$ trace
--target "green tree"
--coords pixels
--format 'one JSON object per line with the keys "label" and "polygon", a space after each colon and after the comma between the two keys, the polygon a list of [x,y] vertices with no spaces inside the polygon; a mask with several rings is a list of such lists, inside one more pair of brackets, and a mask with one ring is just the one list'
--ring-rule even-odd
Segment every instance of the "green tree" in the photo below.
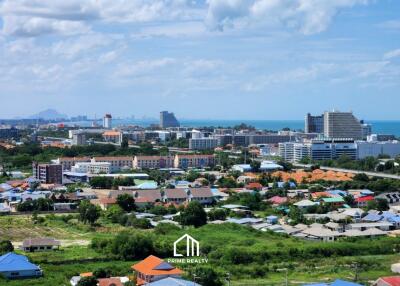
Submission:
{"label": "green tree", "polygon": [[89,201],[85,200],[80,203],[79,207],[79,211],[80,219],[84,224],[89,223],[93,225],[97,220],[100,216],[101,212],[101,210],[99,207],[92,204]]}
{"label": "green tree", "polygon": [[197,277],[196,282],[203,286],[221,286],[224,284],[223,283],[217,272],[216,272],[212,266],[199,266],[201,267],[197,267],[194,271],[194,273]]}
{"label": "green tree", "polygon": [[110,248],[112,253],[118,257],[125,260],[133,260],[140,259],[144,258],[153,253],[154,249],[153,241],[151,237],[147,234],[134,232],[121,232],[114,238],[111,244]]}
{"label": "green tree", "polygon": [[207,215],[202,206],[199,202],[195,201],[191,201],[186,208],[182,210],[180,214],[179,219],[182,225],[189,226],[199,227],[206,224],[207,222]]}
{"label": "green tree", "polygon": [[346,204],[350,206],[354,206],[355,205],[355,201],[354,197],[350,194],[348,194],[342,198],[344,199],[344,200]]}
{"label": "green tree", "polygon": [[113,223],[117,223],[120,222],[121,218],[125,213],[123,209],[118,205],[111,205],[104,213],[104,217]]}
{"label": "green tree", "polygon": [[13,252],[14,250],[14,248],[10,240],[3,240],[1,241],[0,242],[0,255],[2,255],[9,252]]}
{"label": "green tree", "polygon": [[377,198],[376,200],[377,204],[377,210],[380,211],[385,211],[389,210],[389,205],[387,200],[381,198]]}
{"label": "green tree", "polygon": [[78,283],[77,286],[95,286],[97,285],[97,281],[96,277],[92,276],[90,277],[82,277]]}
{"label": "green tree", "polygon": [[124,211],[129,212],[130,212],[136,209],[135,201],[132,195],[126,194],[122,194],[117,196],[117,203]]}
{"label": "green tree", "polygon": [[261,165],[262,164],[258,161],[252,160],[250,164],[251,167],[254,172],[259,172]]}
{"label": "green tree", "polygon": [[211,221],[218,220],[225,220],[227,216],[227,212],[223,209],[212,209],[207,213],[208,217]]}
{"label": "green tree", "polygon": [[128,149],[129,145],[128,138],[124,136],[121,143],[121,148],[124,149]]}

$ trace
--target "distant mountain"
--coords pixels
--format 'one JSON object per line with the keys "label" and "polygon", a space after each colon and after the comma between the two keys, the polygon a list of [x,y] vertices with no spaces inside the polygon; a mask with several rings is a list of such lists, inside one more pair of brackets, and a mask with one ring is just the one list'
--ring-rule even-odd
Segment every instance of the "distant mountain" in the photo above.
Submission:
{"label": "distant mountain", "polygon": [[59,113],[59,112],[53,109],[48,109],[28,117],[30,118],[28,119],[39,119],[50,120],[67,119],[68,117],[67,115]]}

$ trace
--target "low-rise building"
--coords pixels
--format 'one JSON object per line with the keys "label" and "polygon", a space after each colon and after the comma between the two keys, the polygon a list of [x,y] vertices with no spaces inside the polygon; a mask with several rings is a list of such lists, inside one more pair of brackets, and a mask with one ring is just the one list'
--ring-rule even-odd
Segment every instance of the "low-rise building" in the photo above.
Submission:
{"label": "low-rise building", "polygon": [[10,252],[1,256],[0,257],[0,274],[6,278],[9,279],[32,278],[38,277],[42,276],[42,271],[40,267],[30,262],[26,256],[20,255]]}
{"label": "low-rise building", "polygon": [[42,183],[47,184],[62,184],[62,165],[58,164],[39,164],[35,161],[32,165],[33,173],[33,177]]}
{"label": "low-rise building", "polygon": [[174,167],[177,168],[187,169],[188,168],[199,168],[210,167],[214,165],[215,163],[215,159],[214,155],[190,155],[178,154],[175,156],[174,163]]}
{"label": "low-rise building", "polygon": [[133,162],[133,168],[136,169],[151,169],[168,168],[172,168],[174,165],[174,157],[172,156],[135,156]]}
{"label": "low-rise building", "polygon": [[171,277],[172,278],[180,278],[183,273],[183,271],[175,267],[163,260],[155,256],[152,255],[138,263],[132,266],[132,269],[136,272],[137,282],[138,286],[144,285],[148,285],[153,282],[159,281],[163,279]]}
{"label": "low-rise building", "polygon": [[219,146],[218,143],[218,139],[216,138],[204,137],[206,138],[195,138],[189,139],[189,149],[192,150],[208,150],[213,149]]}
{"label": "low-rise building", "polygon": [[24,251],[28,252],[45,251],[49,251],[51,250],[58,249],[61,244],[60,241],[56,240],[53,238],[29,238],[24,240],[20,248]]}

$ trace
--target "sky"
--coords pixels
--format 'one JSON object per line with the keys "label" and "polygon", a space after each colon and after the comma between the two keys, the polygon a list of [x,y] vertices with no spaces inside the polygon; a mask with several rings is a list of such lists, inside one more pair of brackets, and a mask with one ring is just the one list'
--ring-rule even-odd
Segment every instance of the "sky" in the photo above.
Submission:
{"label": "sky", "polygon": [[263,120],[302,119],[307,112],[319,114],[326,110],[353,111],[358,117],[371,120],[400,120],[400,1],[396,0],[67,0],[0,0],[0,118],[24,117],[51,107],[70,116],[81,114],[100,117],[107,112],[114,116],[157,117],[160,110],[174,111],[178,118],[201,119],[258,119]]}

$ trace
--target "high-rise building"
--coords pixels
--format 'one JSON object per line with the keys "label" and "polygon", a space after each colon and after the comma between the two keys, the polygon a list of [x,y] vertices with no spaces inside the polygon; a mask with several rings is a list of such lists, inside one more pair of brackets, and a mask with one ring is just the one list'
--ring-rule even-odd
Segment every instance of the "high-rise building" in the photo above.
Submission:
{"label": "high-rise building", "polygon": [[361,128],[362,126],[362,138],[363,140],[367,140],[368,136],[370,136],[372,133],[372,126],[370,124],[362,123]]}
{"label": "high-rise building", "polygon": [[81,132],[77,132],[72,134],[72,145],[78,146],[85,145],[86,145],[86,137],[85,133]]}
{"label": "high-rise building", "polygon": [[111,114],[105,114],[104,118],[103,119],[103,127],[107,129],[111,129],[112,127],[112,118]]}
{"label": "high-rise building", "polygon": [[302,142],[294,143],[288,142],[279,144],[279,154],[282,159],[286,161],[293,162],[298,162],[302,159],[307,158],[318,161],[319,160],[325,160],[336,159],[344,155],[348,157],[353,160],[357,159],[357,146],[353,139],[329,139],[314,139],[307,142]]}
{"label": "high-rise building", "polygon": [[322,115],[312,116],[309,112],[305,117],[305,133],[324,133],[324,115]]}
{"label": "high-rise building", "polygon": [[206,138],[195,138],[189,139],[189,149],[192,150],[204,150],[213,149],[217,147],[218,145],[218,140],[217,138],[213,138],[210,137]]}
{"label": "high-rise building", "polygon": [[41,182],[41,183],[46,184],[62,184],[62,165],[60,164],[39,164],[35,161],[32,165],[33,173],[33,177]]}
{"label": "high-rise building", "polygon": [[179,127],[180,125],[179,121],[176,118],[174,114],[167,111],[163,111],[161,112],[160,113],[160,127],[162,128],[175,127]]}
{"label": "high-rise building", "polygon": [[362,127],[360,121],[350,112],[345,112],[334,111],[330,112],[324,112],[324,136],[328,138],[345,138],[358,139],[362,139]]}

